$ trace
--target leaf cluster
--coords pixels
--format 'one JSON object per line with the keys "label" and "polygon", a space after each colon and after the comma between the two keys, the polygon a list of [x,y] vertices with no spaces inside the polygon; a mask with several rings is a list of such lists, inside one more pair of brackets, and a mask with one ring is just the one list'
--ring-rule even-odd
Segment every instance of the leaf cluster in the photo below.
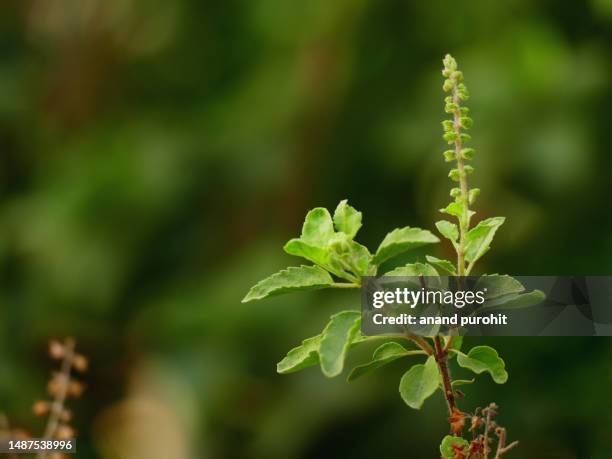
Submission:
{"label": "leaf cluster", "polygon": [[[426,276],[457,275],[456,267],[449,261],[426,255],[427,263],[412,263],[383,272],[381,264],[414,249],[439,242],[438,238],[427,230],[409,227],[398,228],[387,234],[373,253],[354,239],[362,225],[362,214],[343,200],[337,206],[332,216],[326,208],[316,208],[307,213],[300,237],[292,239],[284,246],[286,252],[301,257],[315,264],[286,268],[254,285],[242,301],[248,302],[295,291],[330,288],[359,288],[361,277],[367,275],[405,276]],[[395,337],[363,336],[360,332],[361,316],[359,311],[347,310],[333,315],[320,334],[306,339],[290,351],[277,365],[277,371],[283,375],[318,365],[325,376],[334,377],[342,373],[350,349],[365,342],[387,340],[374,350],[371,360],[352,368],[346,380],[353,381],[394,361],[408,357],[425,359],[407,370],[399,382],[399,393],[408,406],[419,409],[427,399],[439,389],[443,389],[441,378],[434,356],[420,347],[415,347],[410,337],[399,335]],[[475,288],[487,290],[483,311],[524,307],[541,300],[541,296],[536,292],[525,293],[523,285],[511,276],[493,274],[480,277]],[[458,366],[477,374],[488,373],[495,383],[505,383],[508,378],[504,362],[493,348],[486,346],[477,346],[465,353],[461,352],[462,337],[455,336],[448,350],[450,358],[455,357]],[[481,236],[473,236],[469,259],[481,255],[488,247],[492,238],[491,232],[483,231]],[[473,380],[453,380],[453,387],[473,383]]]}

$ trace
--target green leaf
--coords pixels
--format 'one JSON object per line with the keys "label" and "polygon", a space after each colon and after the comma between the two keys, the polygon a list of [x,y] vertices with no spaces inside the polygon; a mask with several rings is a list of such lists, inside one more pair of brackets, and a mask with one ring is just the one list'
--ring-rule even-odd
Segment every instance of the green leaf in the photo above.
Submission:
{"label": "green leaf", "polygon": [[515,294],[507,295],[490,300],[485,301],[483,305],[476,310],[478,314],[500,310],[522,309],[539,304],[545,299],[545,294],[539,290],[535,290],[527,293]]}
{"label": "green leaf", "polygon": [[294,238],[287,242],[283,248],[285,252],[291,255],[302,257],[319,265],[324,266],[329,263],[329,250],[325,247],[320,247],[309,244],[300,239]]}
{"label": "green leaf", "polygon": [[425,400],[433,394],[439,388],[439,378],[437,366],[434,359],[431,355],[427,360],[425,364],[419,364],[415,365],[411,368],[402,376],[399,387],[400,395],[407,405],[414,409],[420,409]]}
{"label": "green leaf", "polygon": [[440,209],[440,212],[448,214],[456,217],[460,221],[463,226],[468,227],[470,219],[476,213],[470,210],[466,211],[465,204],[461,201],[456,201],[451,203],[444,209]]}
{"label": "green leaf", "polygon": [[464,209],[464,205],[460,202],[453,202],[448,204],[446,208],[440,209],[440,212],[460,218],[463,214]]}
{"label": "green leaf", "polygon": [[331,259],[336,262],[345,269],[350,271],[360,276],[370,275],[373,274],[371,267],[372,256],[366,247],[352,240],[344,233],[337,233],[334,237],[333,242],[329,245],[332,252]]}
{"label": "green leaf", "polygon": [[324,268],[334,274],[345,279],[354,280],[351,276],[346,273],[339,264],[332,259],[328,246],[335,234],[331,217],[328,211],[323,208],[315,208],[308,212],[303,225],[301,237],[292,239],[285,244],[284,248],[285,252],[291,255],[302,257]]}
{"label": "green leaf", "polygon": [[354,282],[355,278],[347,272],[336,258],[338,257],[332,257],[331,249],[327,247],[323,248],[307,244],[302,239],[293,239],[288,241],[284,247],[285,252],[291,255],[302,257],[320,266],[335,275],[344,279]]}
{"label": "green leaf", "polygon": [[410,264],[400,267],[398,267],[384,274],[386,276],[401,276],[410,277],[425,276],[438,277],[437,271],[431,266],[427,264],[419,263],[413,263],[415,264]]}
{"label": "green leaf", "polygon": [[537,290],[525,293],[525,288],[519,281],[508,275],[502,275],[494,274],[492,275],[484,275],[479,278],[474,287],[475,290],[487,290],[485,294],[485,303],[477,309],[477,313],[490,312],[498,310],[517,309],[528,307],[541,303],[545,298],[544,292]]}
{"label": "green leaf", "polygon": [[299,267],[290,267],[272,275],[253,286],[242,301],[243,303],[264,298],[271,296],[299,290],[311,290],[324,288],[333,284],[334,282],[328,272],[316,266],[301,266]]}
{"label": "green leaf", "polygon": [[304,222],[300,239],[306,244],[318,247],[326,247],[329,241],[335,234],[332,219],[327,209],[320,207],[310,210],[307,214]]}
{"label": "green leaf", "polygon": [[348,381],[352,381],[368,373],[400,358],[412,355],[427,355],[423,350],[408,350],[398,343],[394,342],[389,342],[383,344],[375,350],[371,361],[365,364],[357,366],[352,370],[347,379]]}
{"label": "green leaf", "polygon": [[353,239],[362,225],[362,213],[358,211],[349,205],[348,206],[347,200],[342,200],[338,205],[334,212],[333,221],[338,232],[343,232],[351,239]]}
{"label": "green leaf", "polygon": [[479,222],[477,226],[471,229],[466,235],[466,251],[465,258],[468,262],[473,263],[485,254],[489,249],[491,243],[498,228],[504,223],[505,219],[504,217],[493,217]]}
{"label": "green leaf", "polygon": [[523,292],[525,290],[522,284],[511,276],[505,275],[491,274],[493,275],[483,275],[479,277],[474,287],[475,290],[482,290],[486,289],[485,298],[488,300],[510,294],[515,294]]}
{"label": "green leaf", "polygon": [[323,332],[319,348],[320,363],[323,374],[328,377],[332,377],[336,376],[342,372],[347,352],[351,345],[353,339],[359,330],[361,313],[357,311],[344,311],[332,316],[330,321]]}
{"label": "green leaf", "polygon": [[476,346],[470,350],[468,354],[458,352],[457,359],[457,363],[462,367],[470,370],[477,374],[487,371],[496,383],[501,384],[505,383],[508,378],[508,374],[505,369],[505,363],[499,356],[496,350],[488,346]]}
{"label": "green leaf", "polygon": [[438,230],[444,237],[450,240],[455,244],[459,236],[459,230],[456,224],[449,222],[445,220],[442,220],[435,223]]}
{"label": "green leaf", "polygon": [[281,374],[286,374],[296,372],[305,368],[319,364],[319,357],[318,352],[321,335],[316,336],[304,340],[301,345],[290,350],[287,354],[277,365],[277,372]]}
{"label": "green leaf", "polygon": [[446,435],[443,439],[440,445],[440,451],[443,459],[454,459],[458,456],[455,453],[456,448],[465,453],[467,453],[469,447],[469,443],[466,439],[459,437],[448,435]]}
{"label": "green leaf", "polygon": [[456,270],[455,266],[451,262],[447,260],[439,259],[435,257],[427,255],[426,258],[428,262],[436,268],[437,268],[441,275],[445,274],[445,273],[453,276],[456,275]]}
{"label": "green leaf", "polygon": [[386,260],[402,253],[425,245],[439,242],[439,239],[429,231],[416,228],[405,227],[400,229],[396,229],[386,235],[384,239],[381,243],[373,259],[373,263],[378,265]]}

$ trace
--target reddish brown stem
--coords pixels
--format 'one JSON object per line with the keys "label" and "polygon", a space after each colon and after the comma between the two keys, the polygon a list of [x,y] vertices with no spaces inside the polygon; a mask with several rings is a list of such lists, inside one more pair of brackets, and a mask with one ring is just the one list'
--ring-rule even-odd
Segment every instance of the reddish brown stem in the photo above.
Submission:
{"label": "reddish brown stem", "polygon": [[442,379],[444,395],[446,400],[450,415],[452,416],[457,410],[451,379],[447,363],[448,354],[446,350],[442,345],[439,335],[434,337],[435,352],[434,356]]}
{"label": "reddish brown stem", "polygon": [[430,345],[428,344],[426,340],[421,337],[413,335],[409,335],[406,337],[416,343],[419,347],[429,355],[434,355],[434,351]]}

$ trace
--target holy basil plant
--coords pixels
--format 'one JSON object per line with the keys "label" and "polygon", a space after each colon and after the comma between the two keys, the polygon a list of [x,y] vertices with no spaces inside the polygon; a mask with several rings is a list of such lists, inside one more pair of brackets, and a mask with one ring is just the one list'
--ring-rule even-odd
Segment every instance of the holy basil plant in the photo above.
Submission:
{"label": "holy basil plant", "polygon": [[[469,95],[455,60],[448,54],[443,61],[444,90],[448,95],[445,100],[445,111],[450,118],[443,121],[444,139],[451,147],[443,153],[445,161],[454,163],[448,177],[458,185],[450,190],[451,202],[440,211],[452,220],[440,220],[435,224],[440,234],[451,242],[457,257],[452,261],[427,255],[423,262],[385,269],[394,258],[418,248],[439,243],[440,239],[428,230],[409,226],[395,229],[387,234],[374,252],[355,240],[362,225],[363,215],[344,200],[340,202],[332,214],[325,208],[315,208],[307,213],[300,236],[287,242],[284,251],[310,263],[285,269],[261,281],[251,288],[243,300],[247,302],[302,290],[360,288],[362,276],[410,276],[469,275],[477,263],[489,249],[496,233],[505,221],[504,217],[485,218],[472,226],[475,214],[472,209],[480,190],[468,187],[468,177],[474,170],[469,164],[475,153],[473,148],[465,147],[471,138],[466,132],[472,125],[469,110],[464,104]],[[347,375],[350,382],[399,359],[406,359],[410,366],[399,381],[399,393],[404,402],[413,409],[420,409],[425,401],[439,390],[444,395],[448,408],[451,434],[443,439],[440,449],[443,458],[486,458],[493,453],[493,438],[497,436],[495,458],[500,457],[517,443],[505,444],[505,431],[492,421],[496,408],[488,407],[469,414],[457,408],[458,386],[470,384],[474,379],[452,380],[449,365],[452,358],[457,365],[478,375],[487,373],[496,384],[504,384],[508,379],[505,362],[492,347],[479,345],[467,350],[462,349],[462,336],[428,337],[394,335],[374,350],[371,360],[352,369]],[[363,336],[360,332],[361,316],[359,310],[346,310],[333,315],[320,334],[303,340],[301,344],[290,350],[277,366],[278,373],[287,374],[318,365],[325,376],[334,377],[342,374],[347,354],[354,346],[386,338]],[[487,284],[487,308],[517,308],[535,304],[543,298],[540,291],[526,293],[520,282],[506,275],[483,275],[479,281]],[[467,416],[471,419],[472,441],[462,438]],[[475,428],[485,429],[476,437]]]}

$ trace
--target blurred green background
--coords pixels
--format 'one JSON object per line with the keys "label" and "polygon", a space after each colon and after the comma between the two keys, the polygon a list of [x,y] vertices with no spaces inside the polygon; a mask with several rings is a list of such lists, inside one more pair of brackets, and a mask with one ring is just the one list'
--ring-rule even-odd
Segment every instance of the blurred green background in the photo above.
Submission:
{"label": "blurred green background", "polygon": [[[326,380],[317,369],[283,377],[275,374],[275,363],[303,338],[318,333],[331,312],[359,305],[358,293],[315,292],[244,305],[239,302],[251,285],[276,270],[301,261],[283,254],[282,243],[298,234],[305,211],[316,206],[334,207],[344,197],[366,216],[359,240],[373,249],[389,230],[404,224],[432,229],[449,191],[440,122],[443,118],[441,59],[449,51],[458,59],[472,94],[473,136],[477,155],[472,183],[483,190],[477,209],[484,216],[504,215],[508,217],[481,269],[520,275],[611,274],[612,250],[610,123],[612,119],[612,0],[563,2],[516,0],[497,2],[322,0],[302,1],[4,0],[0,10],[0,408],[13,424],[39,435],[44,422],[30,414],[32,401],[44,397],[45,383],[53,366],[44,352],[48,339],[72,335],[91,362],[84,399],[72,403],[80,436],[78,458],[356,458],[389,457],[432,458],[447,427],[442,396],[435,396],[418,413],[404,406],[397,391],[402,362],[348,386],[341,378]],[[510,457],[548,459],[612,457],[612,341],[604,338],[470,339],[469,343],[494,343],[506,360],[511,379],[501,387],[484,377],[466,389],[465,411],[495,401],[501,406],[501,422],[522,445]],[[366,360],[373,349],[364,347],[350,361]],[[450,247],[441,243],[437,256],[450,256]]]}

